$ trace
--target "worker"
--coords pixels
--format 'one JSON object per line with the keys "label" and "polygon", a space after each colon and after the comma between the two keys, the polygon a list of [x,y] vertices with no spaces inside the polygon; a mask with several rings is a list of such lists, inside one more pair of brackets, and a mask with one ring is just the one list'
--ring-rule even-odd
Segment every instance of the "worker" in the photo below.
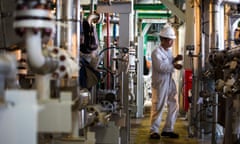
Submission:
{"label": "worker", "polygon": [[160,42],[161,40],[160,46],[154,49],[151,55],[152,59],[152,103],[150,120],[151,124],[150,129],[150,139],[160,139],[159,128],[162,117],[162,113],[166,102],[167,102],[167,108],[168,108],[166,120],[161,136],[172,138],[177,138],[180,136],[174,132],[174,126],[178,113],[179,106],[177,94],[176,85],[172,77],[172,73],[174,72],[174,68],[180,70],[183,66],[177,62],[182,60],[182,55],[178,55],[174,58],[171,50],[174,40],[176,37],[174,29],[169,25],[166,26],[160,31]]}

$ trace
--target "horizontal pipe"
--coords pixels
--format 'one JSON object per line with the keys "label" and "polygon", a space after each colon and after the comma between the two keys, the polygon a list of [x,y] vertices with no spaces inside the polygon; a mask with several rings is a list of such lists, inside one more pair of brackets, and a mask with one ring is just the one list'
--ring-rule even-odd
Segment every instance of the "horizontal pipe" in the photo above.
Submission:
{"label": "horizontal pipe", "polygon": [[220,2],[225,3],[229,3],[236,4],[240,4],[240,1],[238,0],[223,0]]}

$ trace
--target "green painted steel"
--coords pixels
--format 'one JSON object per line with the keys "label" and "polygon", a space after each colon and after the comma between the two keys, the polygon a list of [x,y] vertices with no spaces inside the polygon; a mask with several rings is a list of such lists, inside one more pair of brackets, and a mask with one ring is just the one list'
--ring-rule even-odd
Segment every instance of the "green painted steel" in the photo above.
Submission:
{"label": "green painted steel", "polygon": [[138,18],[141,19],[163,19],[168,18],[172,16],[172,14],[168,13],[151,13],[148,12],[144,13],[138,13]]}
{"label": "green painted steel", "polygon": [[149,36],[149,34],[147,37],[147,41],[156,41],[154,42],[158,41],[158,37],[156,36]]}
{"label": "green painted steel", "polygon": [[152,10],[169,10],[162,4],[134,4],[134,10],[147,10],[145,11]]}
{"label": "green painted steel", "polygon": [[[171,17],[173,15],[170,13],[168,13],[168,9],[162,4],[134,4],[134,10],[138,11],[138,18],[141,19],[156,19],[163,18],[163,19]],[[90,8],[90,6],[88,5],[84,5],[82,6],[83,10],[89,10]],[[86,17],[88,16],[88,12],[85,12],[84,16]],[[96,4],[94,9],[96,10]],[[163,12],[161,13],[158,12]]]}
{"label": "green painted steel", "polygon": [[[134,4],[134,10],[147,10],[145,11],[150,10],[167,10],[167,8],[162,4]],[[82,5],[83,10],[90,10],[90,5]],[[96,11],[96,7],[97,7],[95,4],[94,8]]]}
{"label": "green painted steel", "polygon": [[103,32],[102,27],[102,23],[100,23],[96,25],[97,32],[99,41],[102,41],[103,39],[103,37],[102,30]]}

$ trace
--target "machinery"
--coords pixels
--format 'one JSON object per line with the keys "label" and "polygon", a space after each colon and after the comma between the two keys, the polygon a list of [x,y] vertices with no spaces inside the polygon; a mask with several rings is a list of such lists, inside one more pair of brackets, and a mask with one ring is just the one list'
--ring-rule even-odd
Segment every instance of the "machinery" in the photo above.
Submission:
{"label": "machinery", "polygon": [[[186,30],[189,36],[186,36],[186,50],[187,55],[185,58],[185,67],[189,68],[192,72],[192,85],[190,101],[189,132],[189,136],[194,137],[203,138],[210,135],[212,144],[219,143],[219,138],[223,137],[222,143],[226,144],[229,143],[239,143],[239,140],[238,109],[239,102],[238,97],[238,58],[239,48],[238,38],[239,16],[239,1],[214,0],[209,2],[203,1],[194,2],[190,3],[186,3],[187,13],[192,12],[196,17],[201,16],[195,20],[190,20],[189,25],[193,21],[197,22],[193,29]],[[200,10],[198,6],[202,8]]]}
{"label": "machinery", "polygon": [[[87,17],[81,6],[80,0],[17,0],[16,2],[2,1],[0,3],[1,8],[11,5],[8,9],[0,9],[4,15],[0,20],[2,27],[7,27],[10,31],[4,31],[2,46],[3,50],[0,61],[1,65],[1,86],[0,109],[1,120],[0,121],[0,128],[5,130],[0,137],[0,143],[17,144],[15,143],[36,144],[36,143],[43,144],[47,143],[62,144],[67,144],[82,143],[86,144],[103,143],[126,144],[129,140],[130,119],[128,102],[135,100],[133,75],[136,73],[135,61],[136,54],[133,43],[133,37],[128,33],[132,30],[130,22],[133,3],[131,1],[123,2],[112,2],[111,4],[99,1],[96,13],[94,11],[94,0],[90,3],[93,7]],[[103,17],[103,13],[118,13],[120,19],[118,20],[121,25],[120,35],[117,45],[110,45],[110,41],[104,46],[107,48],[100,47],[101,43],[96,32],[96,24],[100,23],[109,18]],[[15,56],[5,53],[10,51],[14,52]],[[8,34],[13,36],[12,40],[9,39]],[[11,21],[8,20],[7,16],[11,16]],[[112,68],[110,61],[114,61]],[[10,27],[6,24],[11,23]]]}
{"label": "machinery", "polygon": [[[239,12],[239,0],[218,0],[206,1],[202,0],[179,2],[179,7],[176,7],[176,2],[166,0],[156,1],[156,6],[151,5],[147,9],[155,12],[150,15],[141,12],[146,9],[130,0],[118,0],[112,1],[96,0],[0,0],[0,6],[0,94],[0,129],[4,130],[0,136],[0,144],[15,144],[19,143],[30,144],[73,144],[77,143],[90,144],[128,144],[130,137],[130,118],[135,117],[139,118],[143,117],[144,105],[144,99],[150,101],[150,92],[151,87],[150,76],[143,77],[143,56],[150,57],[150,50],[144,53],[143,51],[148,46],[158,45],[156,40],[150,44],[146,42],[146,34],[153,39],[157,36],[155,35],[165,23],[171,22],[180,35],[182,30],[186,32],[183,36],[178,38],[177,45],[183,49],[180,53],[184,53],[185,73],[190,72],[187,82],[191,83],[184,91],[185,98],[183,102],[189,102],[189,108],[185,108],[189,115],[188,119],[189,123],[188,129],[189,137],[195,137],[202,138],[206,135],[212,135],[212,143],[216,143],[216,139],[224,133],[224,143],[230,143],[239,142],[239,76]],[[184,11],[178,9],[186,3]],[[161,6],[161,10],[158,14],[153,10],[158,10]],[[178,90],[182,90],[181,83]],[[145,20],[144,16],[149,16]]]}

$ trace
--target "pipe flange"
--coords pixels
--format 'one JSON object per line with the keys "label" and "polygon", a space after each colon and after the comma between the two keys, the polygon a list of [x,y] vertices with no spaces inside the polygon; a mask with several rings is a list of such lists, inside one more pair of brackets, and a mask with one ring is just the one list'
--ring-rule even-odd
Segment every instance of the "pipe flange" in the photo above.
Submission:
{"label": "pipe flange", "polygon": [[36,31],[43,30],[43,34],[46,35],[50,36],[51,34],[55,32],[55,24],[52,19],[53,19],[53,17],[52,13],[48,10],[38,9],[33,9],[27,10],[23,9],[25,10],[19,10],[14,13],[15,20],[13,26],[16,32],[19,36],[23,36],[25,33],[26,29],[33,29],[33,31]]}
{"label": "pipe flange", "polygon": [[51,73],[55,71],[58,67],[59,63],[58,65],[58,61],[49,56],[47,56],[46,58],[45,56],[45,61],[44,65],[40,67],[36,67],[32,65],[31,66],[31,62],[28,62],[29,66],[32,71],[32,72],[42,75],[49,73]]}

